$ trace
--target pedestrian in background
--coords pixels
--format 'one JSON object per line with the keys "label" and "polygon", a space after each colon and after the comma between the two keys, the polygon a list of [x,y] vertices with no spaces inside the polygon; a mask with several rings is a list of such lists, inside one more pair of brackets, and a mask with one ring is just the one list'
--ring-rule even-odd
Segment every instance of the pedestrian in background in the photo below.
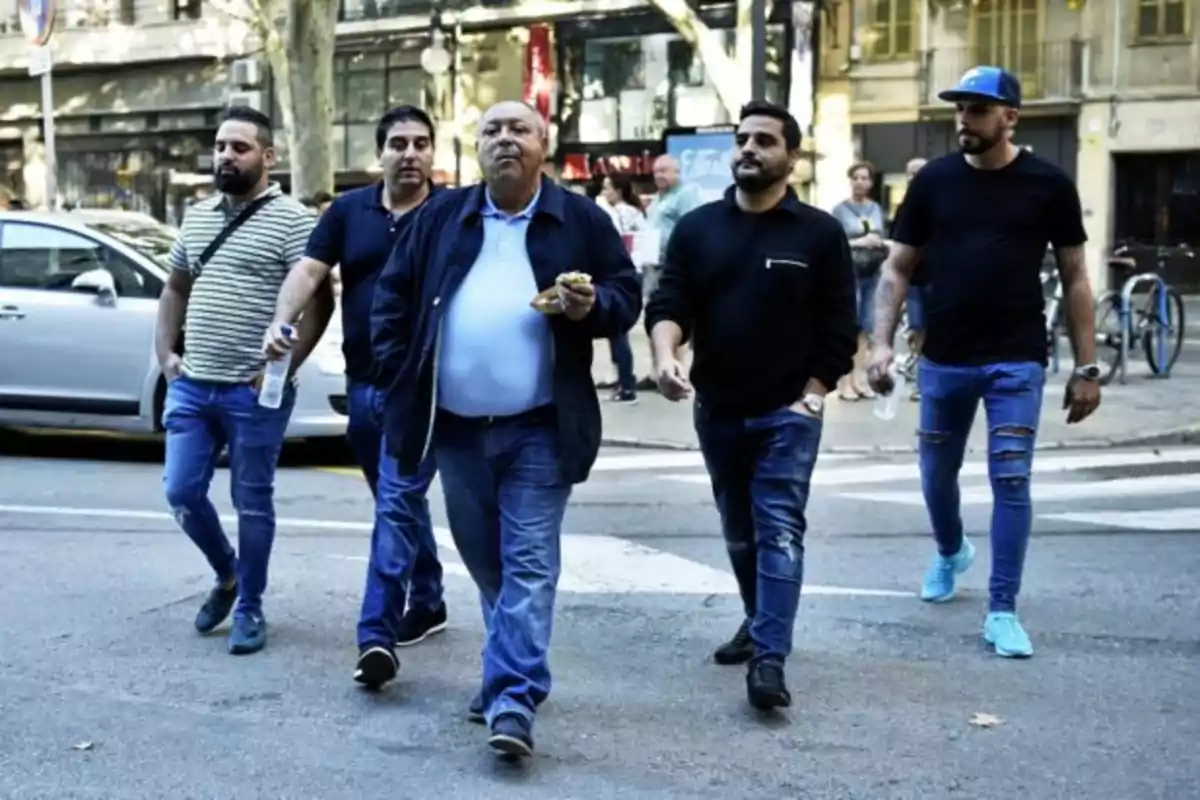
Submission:
{"label": "pedestrian in background", "polygon": [[[262,606],[275,530],[274,477],[295,397],[294,387],[289,387],[278,410],[259,405],[257,394],[265,363],[261,347],[262,333],[272,319],[276,297],[289,271],[300,260],[314,220],[301,203],[285,194],[268,178],[276,160],[270,120],[259,111],[236,106],[226,111],[216,134],[214,182],[220,194],[198,202],[188,209],[170,255],[171,271],[159,301],[155,350],[167,385],[163,417],[166,434],[165,495],[179,525],[204,554],[216,575],[216,582],[195,619],[195,628],[203,634],[214,630],[233,611],[228,650],[236,655],[256,652],[267,644],[267,628]],[[299,320],[291,371],[297,371],[323,334],[333,310],[333,296],[326,285]],[[238,547],[235,553],[207,494],[219,456],[228,447],[232,498],[238,519]],[[177,345],[186,324],[182,357]]]}
{"label": "pedestrian in background", "polygon": [[1034,647],[1015,613],[1033,515],[1030,485],[1047,361],[1047,340],[1041,268],[1048,243],[1056,249],[1076,367],[1067,384],[1063,405],[1070,424],[1083,420],[1100,405],[1099,368],[1095,363],[1093,299],[1084,258],[1085,233],[1079,194],[1072,180],[1059,168],[1011,143],[1021,107],[1021,87],[1015,75],[997,67],[977,67],[965,73],[957,86],[938,95],[955,106],[960,152],[930,161],[911,181],[895,230],[895,243],[883,268],[876,300],[876,349],[868,372],[878,391],[891,391],[892,340],[901,303],[917,267],[927,275],[926,337],[918,375],[920,393],[919,458],[924,497],[938,550],[921,584],[920,599],[933,603],[947,602],[955,595],[956,577],[972,565],[976,550],[963,531],[958,480],[970,431],[981,400],[988,425],[988,470],[994,499],[990,533],[992,557],[988,607],[981,634],[1000,657],[1031,657]]}
{"label": "pedestrian in background", "polygon": [[[374,353],[381,375],[390,381],[384,401],[386,443],[403,470],[416,470],[431,447],[439,468],[450,528],[461,557],[481,593],[485,633],[482,685],[467,712],[490,726],[489,744],[500,753],[521,756],[533,753],[533,718],[551,690],[549,649],[559,573],[561,525],[573,484],[585,481],[599,451],[602,419],[592,377],[593,339],[617,336],[633,326],[642,307],[636,271],[608,216],[590,199],[563,189],[541,173],[548,145],[546,123],[536,110],[521,102],[502,102],[486,110],[479,124],[478,152],[485,183],[444,192],[425,207],[397,245],[378,283],[372,316]],[[391,670],[387,641],[379,640],[360,662],[384,680]]]}
{"label": "pedestrian in background", "polygon": [[[925,340],[925,277],[918,268],[914,273],[907,292],[905,300],[908,326],[907,347],[914,364],[914,369],[919,371],[919,360]],[[909,186],[917,173],[927,163],[926,159],[918,157],[909,160],[906,165],[906,178]],[[914,402],[920,399],[919,385],[913,385],[909,399]],[[901,203],[896,212],[889,235],[889,239],[894,237],[895,224],[903,207]],[[871,322],[873,332],[874,318]]]}
{"label": "pedestrian in background", "polygon": [[[641,202],[627,176],[611,175],[603,177],[597,202],[609,215],[632,255],[635,237],[644,231],[646,224],[646,216],[641,206]],[[611,395],[612,402],[629,404],[637,402],[637,380],[634,368],[634,355],[630,344],[628,332],[609,340],[613,363],[617,369],[618,381]]]}
{"label": "pedestrian in background", "polygon": [[[830,214],[802,203],[787,183],[801,152],[801,133],[796,120],[784,107],[758,100],[742,107],[732,165],[734,184],[722,198],[683,216],[669,240],[663,275],[648,304],[645,323],[652,340],[660,390],[669,400],[683,399],[695,385],[695,424],[744,610],[744,619],[733,638],[718,648],[713,658],[720,664],[749,663],[746,682],[749,703],[763,710],[791,704],[784,671],[802,588],[807,502],[823,426],[824,397],[851,368],[857,330],[854,277],[849,247],[840,223]],[[679,346],[693,340],[694,361],[690,380],[676,356]]]}
{"label": "pedestrian in background", "polygon": [[[433,122],[424,110],[408,104],[389,110],[377,123],[375,138],[383,177],[379,182],[340,195],[322,216],[308,243],[304,258],[282,286],[273,323],[262,340],[267,357],[280,357],[292,344],[281,328],[293,321],[338,264],[343,272],[342,321],[349,418],[347,438],[375,500],[375,524],[357,638],[361,649],[380,639],[401,647],[413,645],[447,628],[447,611],[443,598],[443,569],[439,560],[426,495],[437,468],[430,457],[414,473],[402,473],[385,446],[380,412],[381,396],[371,346],[370,316],[377,280],[396,243],[417,216],[417,210],[437,191],[432,181],[435,135]],[[356,680],[373,683],[370,671],[356,669]]]}
{"label": "pedestrian in background", "polygon": [[879,203],[870,197],[874,182],[875,167],[867,161],[853,164],[847,172],[851,187],[851,197],[835,206],[831,211],[842,225],[850,245],[855,271],[859,330],[853,371],[839,382],[838,397],[843,400],[873,399],[875,396],[868,383],[865,372],[869,356],[874,320],[872,305],[882,263],[887,254],[883,209]]}

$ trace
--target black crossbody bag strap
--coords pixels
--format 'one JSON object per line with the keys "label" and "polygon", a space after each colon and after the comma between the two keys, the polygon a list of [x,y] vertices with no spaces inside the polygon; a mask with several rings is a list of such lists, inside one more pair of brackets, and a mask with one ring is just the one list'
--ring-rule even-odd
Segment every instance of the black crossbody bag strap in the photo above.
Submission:
{"label": "black crossbody bag strap", "polygon": [[[266,195],[256,199],[243,208],[214,238],[203,251],[193,266],[193,275],[197,276],[231,235],[263,207],[275,199],[279,195]],[[181,330],[174,349],[175,353],[182,357],[184,353],[185,341],[185,331]]]}

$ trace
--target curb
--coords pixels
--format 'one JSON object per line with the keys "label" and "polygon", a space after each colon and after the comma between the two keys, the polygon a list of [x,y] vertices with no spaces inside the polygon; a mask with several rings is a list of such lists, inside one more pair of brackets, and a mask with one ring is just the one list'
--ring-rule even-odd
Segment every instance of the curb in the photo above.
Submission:
{"label": "curb", "polygon": [[[1130,446],[1162,446],[1200,443],[1200,423],[1156,431],[1152,431],[1124,437],[1107,437],[1071,440],[1041,441],[1035,445],[1035,452],[1073,450],[1096,450]],[[668,440],[642,439],[634,437],[602,437],[601,446],[651,450],[693,452],[699,451],[698,445]],[[880,455],[909,454],[918,452],[914,445],[855,445],[821,447],[819,452],[837,454]],[[972,453],[986,452],[986,448],[968,447],[967,452]]]}

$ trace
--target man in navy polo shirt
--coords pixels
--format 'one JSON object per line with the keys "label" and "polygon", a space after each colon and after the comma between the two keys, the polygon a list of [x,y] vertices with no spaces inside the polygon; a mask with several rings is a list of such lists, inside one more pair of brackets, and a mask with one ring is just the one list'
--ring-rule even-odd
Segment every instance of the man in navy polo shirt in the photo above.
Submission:
{"label": "man in navy polo shirt", "polygon": [[[281,355],[290,345],[280,326],[292,323],[336,264],[341,266],[343,329],[349,411],[348,440],[376,500],[374,533],[359,627],[360,640],[370,632],[387,631],[399,646],[413,645],[446,628],[447,616],[443,600],[442,573],[425,495],[436,469],[431,456],[414,475],[402,475],[384,448],[370,336],[370,316],[377,277],[391,255],[394,244],[416,216],[416,210],[436,191],[431,181],[435,129],[429,116],[420,109],[406,104],[388,111],[377,124],[376,141],[383,174],[383,181],[339,196],[322,216],[309,241],[305,257],[282,285],[274,322],[264,337],[265,351]],[[389,599],[379,572],[400,576],[408,572],[408,611],[404,613],[404,597]]]}

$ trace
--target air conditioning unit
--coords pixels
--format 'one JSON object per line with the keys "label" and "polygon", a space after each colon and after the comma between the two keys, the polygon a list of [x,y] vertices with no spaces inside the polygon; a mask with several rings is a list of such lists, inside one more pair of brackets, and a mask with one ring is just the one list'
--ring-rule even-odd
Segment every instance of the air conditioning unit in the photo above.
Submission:
{"label": "air conditioning unit", "polygon": [[252,108],[261,111],[263,110],[263,92],[255,90],[229,92],[227,105],[231,107],[238,106],[243,106]]}
{"label": "air conditioning unit", "polygon": [[260,61],[254,58],[243,58],[232,61],[230,71],[231,83],[240,88],[249,88],[258,87],[262,81],[262,71]]}

